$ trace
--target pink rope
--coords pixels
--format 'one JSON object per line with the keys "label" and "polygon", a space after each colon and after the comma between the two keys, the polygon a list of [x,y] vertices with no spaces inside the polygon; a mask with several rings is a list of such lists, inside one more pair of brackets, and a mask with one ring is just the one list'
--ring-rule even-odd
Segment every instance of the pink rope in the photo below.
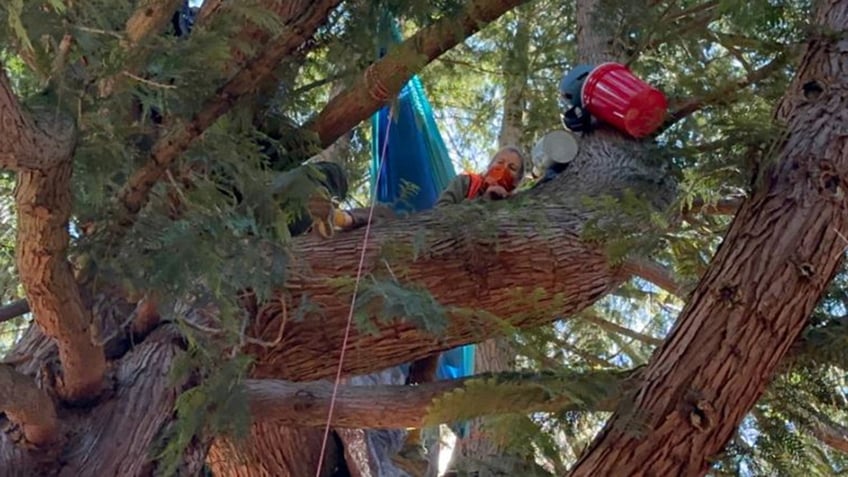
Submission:
{"label": "pink rope", "polygon": [[[357,295],[363,269],[374,209],[376,205],[377,194],[373,193],[372,197],[363,240],[362,248],[356,274],[353,292],[338,365],[322,442],[318,465],[315,476],[320,477],[325,453],[328,441],[330,428],[342,372],[345,355],[349,338]],[[378,162],[377,173],[375,184],[379,184],[382,172],[392,120],[393,107],[389,112],[389,120],[386,129],[385,138]]]}

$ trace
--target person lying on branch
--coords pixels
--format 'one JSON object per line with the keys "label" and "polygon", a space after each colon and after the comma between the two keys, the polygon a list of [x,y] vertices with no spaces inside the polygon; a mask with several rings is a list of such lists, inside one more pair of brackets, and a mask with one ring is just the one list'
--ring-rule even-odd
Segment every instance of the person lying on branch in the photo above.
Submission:
{"label": "person lying on branch", "polygon": [[484,174],[465,173],[458,176],[448,185],[435,204],[436,207],[459,203],[465,200],[474,200],[480,198],[491,200],[499,200],[509,198],[524,178],[526,159],[519,149],[513,146],[508,146],[499,150],[490,161]]}
{"label": "person lying on branch", "polygon": [[[338,208],[338,202],[347,198],[348,190],[348,179],[343,169],[337,164],[329,162],[314,162],[300,167],[313,167],[317,174],[307,176],[315,188],[303,212],[289,228],[292,236],[310,232],[326,238],[331,237],[335,231],[345,231],[355,229],[366,225],[369,212],[368,208],[344,210]],[[510,197],[523,179],[525,174],[526,159],[518,147],[508,146],[499,150],[491,159],[484,174],[467,173],[457,176],[441,194],[435,205],[437,207],[483,198],[489,200],[500,200]],[[381,220],[394,217],[393,211],[385,206],[379,205],[374,208],[373,220]]]}

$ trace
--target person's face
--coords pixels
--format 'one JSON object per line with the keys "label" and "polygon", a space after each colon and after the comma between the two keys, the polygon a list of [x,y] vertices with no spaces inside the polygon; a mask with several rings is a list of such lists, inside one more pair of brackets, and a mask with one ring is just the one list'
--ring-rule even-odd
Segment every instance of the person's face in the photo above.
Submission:
{"label": "person's face", "polygon": [[490,171],[498,166],[504,168],[512,177],[512,183],[518,183],[519,179],[518,175],[521,165],[521,159],[519,155],[512,151],[502,151],[496,155],[494,159],[490,165],[488,170]]}

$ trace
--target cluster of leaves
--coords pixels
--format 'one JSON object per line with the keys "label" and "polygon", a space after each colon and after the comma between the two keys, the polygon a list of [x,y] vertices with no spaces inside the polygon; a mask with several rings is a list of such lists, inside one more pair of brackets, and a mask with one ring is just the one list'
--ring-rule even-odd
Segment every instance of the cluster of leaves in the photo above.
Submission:
{"label": "cluster of leaves", "polygon": [[186,449],[199,442],[207,442],[217,436],[225,436],[237,442],[246,437],[251,421],[246,393],[240,383],[247,373],[251,359],[245,355],[232,354],[221,356],[211,355],[203,344],[206,340],[194,342],[189,351],[178,357],[171,371],[171,378],[177,383],[199,383],[189,388],[178,396],[175,407],[176,419],[172,425],[162,431],[154,456],[159,465],[158,471],[163,475],[175,475]]}
{"label": "cluster of leaves", "polygon": [[367,278],[361,283],[354,310],[357,328],[362,332],[376,333],[379,329],[370,317],[377,315],[382,322],[390,322],[394,320],[402,320],[410,322],[417,327],[431,334],[438,335],[444,332],[449,322],[447,310],[424,288],[403,285],[395,280],[380,280]]}

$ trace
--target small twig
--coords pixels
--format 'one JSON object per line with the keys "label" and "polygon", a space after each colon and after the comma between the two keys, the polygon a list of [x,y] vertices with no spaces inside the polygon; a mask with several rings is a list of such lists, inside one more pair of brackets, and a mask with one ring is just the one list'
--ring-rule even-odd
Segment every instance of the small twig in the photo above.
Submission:
{"label": "small twig", "polygon": [[104,345],[119,335],[122,331],[126,329],[135,318],[137,314],[137,307],[128,316],[109,336],[101,340],[97,340],[96,343],[99,347]]}
{"label": "small twig", "polygon": [[70,34],[65,34],[59,44],[57,53],[52,63],[51,70],[51,75],[60,74],[66,63],[70,49],[72,44],[73,38]]}
{"label": "small twig", "polygon": [[613,369],[618,368],[610,363],[590,353],[588,353],[568,343],[564,343],[563,348],[567,351],[574,354],[580,358],[591,364],[605,368]]}
{"label": "small twig", "polygon": [[287,312],[287,308],[285,298],[281,296],[280,300],[281,306],[282,315],[281,324],[277,336],[274,341],[266,343],[258,340],[254,343],[264,347],[271,347],[275,346],[281,342],[284,335],[284,331],[288,320]]}
{"label": "small twig", "polygon": [[179,196],[183,203],[188,203],[188,200],[179,184],[177,182],[170,169],[167,169],[165,172],[166,177],[173,187]]}
{"label": "small twig", "polygon": [[745,196],[739,195],[737,196],[732,196],[720,199],[714,203],[710,203],[701,198],[697,198],[693,200],[690,206],[683,211],[684,218],[699,213],[713,215],[734,215],[745,199]]}
{"label": "small twig", "polygon": [[443,57],[442,57],[435,60],[442,63],[449,64],[466,67],[474,71],[486,74],[501,76],[503,72],[483,68],[471,62],[459,60]]}
{"label": "small twig", "polygon": [[[281,325],[277,336],[274,341],[266,341],[250,337],[245,335],[246,323],[250,320],[245,320],[240,336],[241,342],[267,348],[276,346],[281,342],[284,335],[284,331],[287,323],[287,309],[283,303],[282,313],[283,315]],[[186,319],[182,321],[191,327],[204,332],[215,335],[226,333],[226,330],[219,329],[207,326]]]}
{"label": "small twig", "polygon": [[839,230],[834,227],[833,229],[834,231],[841,240],[846,243],[846,247],[843,251],[844,254],[848,249],[848,238],[845,237]]}
{"label": "small twig", "polygon": [[668,292],[676,296],[680,296],[684,293],[684,288],[674,275],[672,271],[652,261],[637,258],[628,260],[622,265],[621,270],[625,274],[642,278],[658,286]]}
{"label": "small twig", "polygon": [[398,282],[398,280],[396,276],[390,266],[386,259],[385,261],[385,259],[382,260],[387,269],[393,280],[393,281]]}
{"label": "small twig", "polygon": [[218,329],[199,324],[187,319],[184,319],[183,322],[191,327],[204,332],[212,334],[220,334],[225,332],[225,330]]}
{"label": "small twig", "polygon": [[636,331],[614,323],[592,314],[585,313],[577,316],[582,319],[596,325],[604,330],[622,335],[650,345],[655,346],[660,346],[664,340],[642,333]]}
{"label": "small twig", "polygon": [[72,28],[82,31],[90,33],[111,36],[120,40],[124,40],[124,36],[121,34],[116,32],[110,31],[94,28],[78,25],[72,25]]}
{"label": "small twig", "polygon": [[327,77],[302,86],[294,89],[290,93],[291,96],[297,96],[312,90],[323,86],[345,77],[352,77],[355,73],[354,71],[346,70]]}
{"label": "small twig", "polygon": [[175,85],[169,85],[160,83],[140,77],[128,71],[123,71],[121,74],[132,79],[149,86],[158,88],[167,89],[175,89],[178,87]]}
{"label": "small twig", "polygon": [[700,97],[691,98],[676,105],[672,110],[667,120],[655,134],[659,134],[683,119],[707,106],[729,102],[737,92],[762,81],[778,71],[795,52],[791,50],[787,52],[783,51],[777,55],[768,63],[760,68],[753,71],[741,79],[729,82]]}
{"label": "small twig", "polygon": [[246,332],[247,326],[250,320],[246,317],[242,321],[240,330],[239,331],[239,345],[231,349],[229,354],[231,359],[236,357],[241,350],[245,346],[246,340]]}

